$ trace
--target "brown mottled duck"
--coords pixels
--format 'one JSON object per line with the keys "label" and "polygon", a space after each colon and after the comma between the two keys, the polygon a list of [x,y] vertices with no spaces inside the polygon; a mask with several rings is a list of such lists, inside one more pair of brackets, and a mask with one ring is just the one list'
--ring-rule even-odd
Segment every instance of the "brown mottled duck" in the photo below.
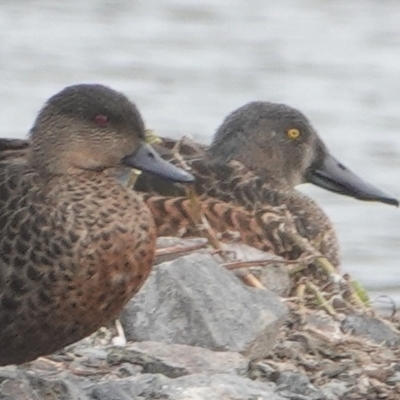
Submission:
{"label": "brown mottled duck", "polygon": [[[165,139],[156,147],[163,156],[179,165],[186,165],[196,178],[195,189],[203,203],[203,210],[213,226],[220,229],[229,228],[241,231],[242,237],[247,243],[290,259],[299,258],[305,246],[298,246],[297,240],[292,240],[295,232],[335,266],[340,264],[338,240],[333,225],[325,213],[316,202],[296,189],[299,184],[309,182],[331,191],[363,200],[376,201],[398,206],[399,201],[361,179],[332,156],[312,125],[300,111],[285,105],[266,102],[252,102],[231,113],[217,130],[210,148],[187,140],[177,141]],[[177,196],[184,196],[185,190],[182,185],[165,185],[162,179],[144,174],[138,178],[135,188],[153,195],[148,202],[155,216],[159,232],[171,234],[178,231],[185,223],[188,212],[187,203]],[[154,194],[175,197],[169,200],[157,199]]]}
{"label": "brown mottled duck", "polygon": [[121,184],[117,175],[126,168],[135,168],[154,173],[174,181],[192,182],[193,176],[163,160],[144,140],[144,124],[137,107],[122,94],[102,85],[74,85],[66,88],[49,99],[38,115],[30,134],[30,147],[22,141],[0,141],[3,157],[0,166],[0,365],[20,364],[51,353],[90,334],[116,317],[124,305],[140,288],[151,270],[155,250],[156,228],[150,211],[139,195]]}

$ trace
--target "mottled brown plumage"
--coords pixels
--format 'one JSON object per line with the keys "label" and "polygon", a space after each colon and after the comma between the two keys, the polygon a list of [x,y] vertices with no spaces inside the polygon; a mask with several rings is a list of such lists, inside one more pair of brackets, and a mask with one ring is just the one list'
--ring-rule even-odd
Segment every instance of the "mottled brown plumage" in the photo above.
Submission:
{"label": "mottled brown plumage", "polygon": [[[117,316],[123,306],[139,289],[147,277],[152,266],[155,248],[156,230],[151,213],[142,200],[134,191],[126,189],[118,180],[116,176],[125,166],[143,168],[179,181],[191,181],[192,177],[162,160],[143,142],[144,126],[138,109],[123,95],[101,85],[75,85],[67,88],[50,99],[39,114],[31,131],[31,148],[25,153],[16,153],[16,157],[3,157],[0,167],[0,365],[19,364],[53,352],[88,335]],[[13,150],[13,144],[3,139],[0,143],[0,149],[8,152]],[[20,148],[24,147],[23,142],[13,142]]]}
{"label": "mottled brown plumage", "polygon": [[[286,258],[296,258],[304,251],[292,240],[297,232],[310,245],[327,258],[335,267],[340,264],[338,240],[333,225],[325,213],[312,199],[296,190],[294,186],[306,182],[312,182],[329,190],[361,199],[379,201],[398,206],[398,202],[360,179],[332,157],[306,117],[299,111],[285,105],[263,102],[253,102],[238,109],[228,116],[218,130],[210,147],[203,146],[187,140],[181,142],[165,139],[156,149],[166,158],[182,166],[182,158],[196,177],[195,188],[203,201],[210,198],[219,200],[227,204],[203,204],[202,208],[212,225],[218,229],[239,229],[243,240],[256,247],[273,252]],[[151,195],[147,195],[147,201],[155,217],[159,232],[171,234],[187,224],[189,205],[183,198],[176,198],[185,194],[184,188],[178,185],[166,185],[157,177],[150,178],[144,174],[138,179],[135,189],[166,196],[175,196],[175,200],[152,199]]]}

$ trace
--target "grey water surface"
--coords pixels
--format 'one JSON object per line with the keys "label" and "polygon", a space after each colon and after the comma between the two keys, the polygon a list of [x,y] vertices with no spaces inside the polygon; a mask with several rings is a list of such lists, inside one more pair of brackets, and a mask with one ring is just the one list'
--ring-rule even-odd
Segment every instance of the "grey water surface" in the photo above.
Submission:
{"label": "grey water surface", "polygon": [[[215,130],[229,112],[251,100],[267,100],[286,103],[302,110],[311,120],[335,156],[359,175],[400,198],[400,2],[393,0],[339,0],[334,2],[318,0],[211,0],[202,1],[180,0],[82,0],[54,1],[0,0],[0,137],[25,137],[43,101],[66,85],[82,82],[104,83],[124,92],[139,105],[148,126],[162,135],[177,137],[189,135],[208,143]],[[374,296],[385,292],[400,302],[400,210],[386,205],[365,203],[336,195],[305,184],[301,189],[317,200],[333,220],[341,240],[344,268],[368,287]]]}

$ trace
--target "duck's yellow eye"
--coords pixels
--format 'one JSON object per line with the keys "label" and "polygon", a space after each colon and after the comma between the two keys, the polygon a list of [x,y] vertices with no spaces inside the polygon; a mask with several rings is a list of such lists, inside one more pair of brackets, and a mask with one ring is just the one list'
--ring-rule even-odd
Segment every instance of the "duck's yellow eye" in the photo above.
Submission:
{"label": "duck's yellow eye", "polygon": [[300,135],[300,131],[298,129],[292,128],[287,131],[287,136],[291,139],[297,139]]}

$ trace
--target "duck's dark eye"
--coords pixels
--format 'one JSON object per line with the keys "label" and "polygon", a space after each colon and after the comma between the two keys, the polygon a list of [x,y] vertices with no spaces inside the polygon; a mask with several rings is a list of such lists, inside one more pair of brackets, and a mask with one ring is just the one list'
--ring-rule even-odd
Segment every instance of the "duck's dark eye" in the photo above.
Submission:
{"label": "duck's dark eye", "polygon": [[93,120],[98,126],[106,126],[109,121],[109,119],[107,115],[101,114],[99,114],[95,116]]}

